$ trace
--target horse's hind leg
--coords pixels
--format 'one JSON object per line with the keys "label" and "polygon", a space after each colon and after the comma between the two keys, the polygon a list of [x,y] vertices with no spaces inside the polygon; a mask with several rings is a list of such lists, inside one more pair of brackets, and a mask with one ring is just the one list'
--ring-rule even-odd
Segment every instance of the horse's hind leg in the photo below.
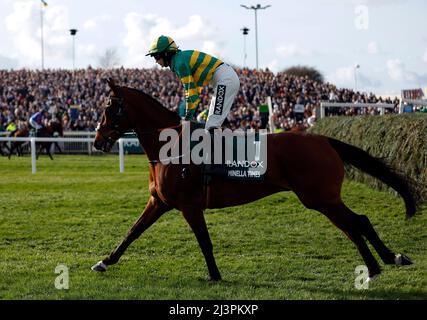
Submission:
{"label": "horse's hind leg", "polygon": [[12,155],[15,150],[15,146],[16,147],[14,143],[12,143],[9,151],[8,159],[10,160]]}
{"label": "horse's hind leg", "polygon": [[386,264],[409,265],[413,263],[410,258],[405,255],[401,254],[396,255],[385,245],[378,235],[371,223],[368,217],[364,215],[358,215],[353,212],[347,208],[354,216],[354,218],[358,225],[360,229],[363,236],[370,242],[381,258],[384,263]]}
{"label": "horse's hind leg", "polygon": [[171,209],[162,202],[155,197],[151,197],[146,206],[142,214],[129,231],[127,235],[117,248],[111,252],[109,256],[103,260],[92,266],[92,270],[101,272],[106,271],[107,265],[111,265],[117,263],[129,245],[135,240],[159,218],[163,214]]}
{"label": "horse's hind leg", "polygon": [[12,155],[13,149],[13,145],[9,151],[8,155],[8,159],[10,160]]}
{"label": "horse's hind leg", "polygon": [[335,204],[311,205],[310,207],[322,213],[328,217],[334,225],[341,229],[356,246],[364,261],[368,269],[369,277],[372,278],[381,273],[380,267],[374,256],[372,254],[363,237],[360,229],[357,224],[354,223],[354,214],[341,202]]}
{"label": "horse's hind leg", "polygon": [[198,241],[200,247],[204,256],[207,265],[211,280],[217,281],[221,280],[221,276],[217,266],[215,260],[213,253],[213,248],[203,213],[203,210],[199,209],[191,208],[186,208],[182,210],[182,212],[184,217],[192,229]]}
{"label": "horse's hind leg", "polygon": [[57,143],[59,142],[54,142],[54,146],[58,149],[60,154],[63,154],[62,150],[59,144]]}
{"label": "horse's hind leg", "polygon": [[47,155],[51,158],[49,159],[53,160],[53,158],[50,151],[51,151],[51,145],[46,145],[45,148]]}

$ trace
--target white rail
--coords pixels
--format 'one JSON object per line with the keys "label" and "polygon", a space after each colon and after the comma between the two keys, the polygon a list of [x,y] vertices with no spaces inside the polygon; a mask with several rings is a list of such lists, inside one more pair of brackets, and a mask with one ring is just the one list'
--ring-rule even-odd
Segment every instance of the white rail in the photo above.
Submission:
{"label": "white rail", "polygon": [[320,107],[320,117],[323,118],[325,117],[325,108],[328,107],[352,108],[381,108],[380,114],[384,116],[384,109],[387,108],[396,108],[395,104],[389,103],[351,103],[329,102],[321,102]]}
{"label": "white rail", "polygon": [[[36,143],[39,142],[82,142],[93,143],[95,139],[91,138],[72,138],[50,137],[43,138],[39,137],[24,137],[20,138],[8,137],[0,137],[0,142],[30,142],[31,150],[31,154],[32,172],[34,175],[37,171],[36,162]],[[121,138],[118,140],[119,148],[119,169],[122,174],[125,168],[124,163],[124,143],[129,142],[136,143],[140,141],[136,138]]]}

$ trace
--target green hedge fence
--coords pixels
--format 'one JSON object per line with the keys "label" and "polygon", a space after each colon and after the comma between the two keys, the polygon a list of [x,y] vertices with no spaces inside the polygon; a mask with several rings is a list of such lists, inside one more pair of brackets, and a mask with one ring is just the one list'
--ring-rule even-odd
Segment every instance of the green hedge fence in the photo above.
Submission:
{"label": "green hedge fence", "polygon": [[[373,156],[384,159],[389,165],[411,179],[414,183],[414,188],[421,202],[427,203],[427,114],[421,113],[413,114],[387,115],[381,116],[329,117],[318,120],[315,126],[310,129],[308,132],[329,136],[361,148],[369,153]],[[359,170],[352,168],[346,171],[349,178],[361,182],[382,190],[386,187],[376,179],[360,172]]]}

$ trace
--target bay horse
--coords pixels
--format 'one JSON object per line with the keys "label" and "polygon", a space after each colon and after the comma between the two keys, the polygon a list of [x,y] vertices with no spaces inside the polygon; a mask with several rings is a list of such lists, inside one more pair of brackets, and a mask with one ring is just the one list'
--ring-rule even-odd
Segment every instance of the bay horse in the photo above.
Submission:
{"label": "bay horse", "polygon": [[[18,156],[19,157],[23,155],[22,148],[23,145],[29,142],[17,141],[12,141],[10,147],[8,157],[10,159],[13,153],[16,151]],[[27,126],[25,126],[20,129],[17,130],[10,135],[15,138],[20,138],[29,137],[30,133],[30,132]]]}
{"label": "bay horse", "polygon": [[380,180],[398,192],[404,200],[407,218],[413,216],[418,208],[409,183],[380,160],[371,156],[366,152],[356,147],[334,139],[319,135],[303,133],[277,133],[267,135],[267,158],[268,168],[262,181],[246,182],[225,180],[221,177],[213,177],[209,186],[205,186],[202,177],[201,165],[189,164],[190,174],[184,178],[182,174],[182,164],[163,164],[159,157],[160,144],[159,136],[162,129],[180,127],[180,117],[175,113],[165,108],[156,100],[144,92],[131,88],[116,85],[113,79],[109,79],[110,98],[97,129],[94,145],[96,149],[109,152],[114,144],[126,131],[134,130],[149,160],[149,187],[150,197],[143,212],[131,228],[121,243],[105,258],[92,266],[92,271],[105,272],[108,266],[117,263],[130,244],[165,213],[172,209],[179,210],[192,229],[195,235],[205,259],[211,280],[220,280],[221,276],[213,254],[213,247],[204,216],[204,210],[208,208],[220,208],[245,204],[278,192],[293,191],[305,207],[321,212],[355,244],[368,269],[369,280],[380,274],[381,268],[368,247],[365,239],[370,242],[385,264],[407,265],[412,263],[409,257],[403,254],[396,254],[385,245],[378,235],[367,216],[356,214],[343,203],[340,194],[344,176],[344,163],[348,163]]}
{"label": "bay horse", "polygon": [[[60,137],[64,136],[63,135],[63,127],[61,122],[59,121],[52,121],[45,127],[44,127],[38,131],[37,136],[38,137],[53,137],[56,135]],[[44,149],[46,153],[50,158],[52,161],[53,159],[51,152],[51,147],[53,143],[55,143],[55,145],[59,150],[62,154],[62,151],[60,147],[57,142],[43,142],[39,142],[40,147],[37,148],[36,155],[37,160],[43,149]]]}
{"label": "bay horse", "polygon": [[[63,136],[63,127],[61,121],[52,121],[46,126],[39,130],[36,137],[53,137],[57,135],[61,137]],[[53,160],[50,150],[53,142],[38,142],[36,149],[36,158],[38,158],[43,149],[44,149],[47,155]],[[28,142],[17,141],[11,143],[11,147],[9,153],[9,160],[16,149],[16,151],[18,156],[22,156],[22,145]],[[30,137],[30,130],[26,126],[21,129],[16,131],[13,135],[13,137]],[[55,145],[62,154],[62,151],[59,145],[55,141]]]}

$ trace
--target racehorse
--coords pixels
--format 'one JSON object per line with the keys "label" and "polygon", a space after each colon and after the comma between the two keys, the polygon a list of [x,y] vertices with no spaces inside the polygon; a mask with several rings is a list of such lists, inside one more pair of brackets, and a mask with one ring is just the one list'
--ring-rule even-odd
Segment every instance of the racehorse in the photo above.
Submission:
{"label": "racehorse", "polygon": [[305,207],[321,212],[355,244],[368,269],[369,281],[381,273],[380,266],[368,247],[365,239],[370,242],[385,264],[407,265],[412,263],[409,257],[403,254],[396,254],[385,245],[378,235],[367,216],[356,214],[344,204],[340,196],[344,175],[344,163],[350,164],[380,180],[397,191],[404,200],[407,218],[413,216],[418,208],[415,197],[409,183],[381,160],[356,147],[334,139],[319,135],[303,133],[277,133],[267,135],[267,170],[263,181],[246,182],[225,180],[221,177],[214,177],[208,186],[203,183],[201,165],[189,164],[189,176],[182,177],[182,164],[164,164],[159,158],[160,147],[159,136],[162,128],[180,128],[180,117],[175,113],[165,108],[156,100],[147,94],[132,88],[117,86],[111,78],[108,82],[111,89],[110,100],[104,111],[96,133],[94,147],[108,153],[116,141],[128,130],[134,130],[149,160],[150,171],[149,178],[149,187],[150,197],[144,211],[123,240],[107,257],[92,266],[92,270],[100,272],[106,271],[108,266],[117,263],[129,245],[166,212],[174,208],[181,212],[195,234],[205,259],[211,280],[220,280],[221,276],[215,261],[212,245],[203,213],[205,208],[220,208],[245,204],[278,192],[293,191]]}
{"label": "racehorse", "polygon": [[10,149],[5,141],[1,141],[0,144],[0,154],[1,156],[5,156],[9,154]]}
{"label": "racehorse", "polygon": [[[17,154],[19,157],[23,155],[22,148],[22,146],[27,142],[19,141],[13,141],[15,142],[11,142],[11,146],[10,146],[8,158],[9,158],[9,160],[16,149]],[[13,133],[12,132],[12,137],[17,138],[29,137],[30,132],[27,126],[22,127],[24,128],[19,129]]]}
{"label": "racehorse", "polygon": [[[45,127],[44,127],[38,131],[37,136],[38,137],[53,137],[57,135],[61,137],[63,136],[63,127],[61,122],[59,121],[52,121]],[[37,160],[42,150],[44,149],[46,153],[50,158],[52,161],[53,159],[52,155],[50,151],[51,150],[51,146],[53,142],[40,142],[40,147],[37,148],[36,156]],[[62,154],[62,151],[59,145],[55,141],[55,145],[59,150]]]}
{"label": "racehorse", "polygon": [[[56,135],[63,136],[63,128],[61,122],[57,121],[52,121],[45,127],[44,127],[37,132],[37,137],[52,137]],[[38,158],[43,148],[45,150],[47,155],[53,160],[53,158],[50,152],[52,142],[38,142],[36,150],[36,158]],[[16,142],[12,142],[11,147],[9,153],[9,160],[16,149],[18,156],[22,156],[22,145],[27,142],[17,141]],[[16,131],[13,135],[13,137],[29,137],[30,133],[29,128],[25,127]],[[62,151],[60,147],[55,141],[55,145],[61,153]]]}

